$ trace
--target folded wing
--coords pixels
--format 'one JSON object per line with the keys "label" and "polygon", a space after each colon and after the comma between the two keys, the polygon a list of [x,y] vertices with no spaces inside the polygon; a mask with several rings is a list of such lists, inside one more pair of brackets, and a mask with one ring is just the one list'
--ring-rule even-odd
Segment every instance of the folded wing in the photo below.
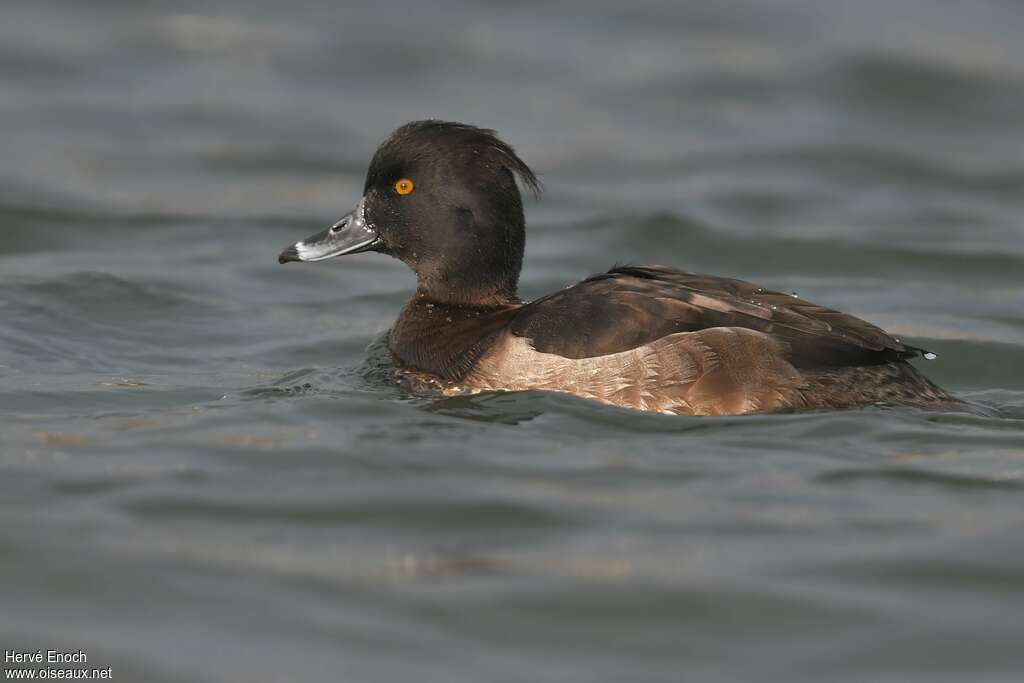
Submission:
{"label": "folded wing", "polygon": [[767,290],[745,281],[680,271],[655,265],[618,267],[606,273],[597,274],[573,286],[522,307],[511,322],[512,334],[527,338],[535,350],[571,358],[589,358],[616,353],[648,344],[667,335],[722,327],[743,328],[761,332],[778,341],[787,360],[797,368],[856,366],[873,365],[917,357],[924,350],[905,344],[868,322],[788,294]]}

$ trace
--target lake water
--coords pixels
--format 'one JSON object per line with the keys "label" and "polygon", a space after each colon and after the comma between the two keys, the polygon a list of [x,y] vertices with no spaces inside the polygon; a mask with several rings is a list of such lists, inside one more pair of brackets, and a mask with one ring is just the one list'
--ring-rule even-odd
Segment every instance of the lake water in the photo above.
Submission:
{"label": "lake water", "polygon": [[[0,644],[10,649],[82,649],[118,681],[783,681],[1021,681],[1024,668],[1024,126],[1024,12],[1017,0],[520,3],[161,2],[4,0],[0,19]],[[332,223],[358,199],[367,162],[378,142],[400,123],[426,116],[495,127],[544,178],[546,198],[527,202],[528,246],[521,294],[533,298],[621,262],[657,262],[756,281],[865,318],[940,355],[920,364],[931,378],[977,406],[976,414],[891,409],[714,419],[645,415],[538,392],[437,400],[409,395],[393,384],[382,338],[415,283],[405,266],[377,254],[287,268],[275,263],[279,249]]]}

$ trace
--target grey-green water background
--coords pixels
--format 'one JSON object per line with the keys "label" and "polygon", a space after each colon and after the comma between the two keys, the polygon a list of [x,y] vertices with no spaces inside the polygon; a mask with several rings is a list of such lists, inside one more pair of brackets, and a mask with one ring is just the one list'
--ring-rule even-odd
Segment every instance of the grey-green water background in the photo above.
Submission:
{"label": "grey-green water background", "polygon": [[[0,648],[82,648],[119,681],[1020,681],[1024,673],[1024,6],[1015,0],[476,3],[217,2],[3,0],[0,20]],[[924,370],[992,415],[883,410],[724,419],[691,419],[643,415],[549,394],[508,394],[435,402],[407,395],[390,383],[380,340],[414,283],[402,264],[372,254],[311,266],[277,266],[278,250],[334,221],[356,201],[373,148],[395,125],[427,116],[496,127],[544,177],[547,197],[527,204],[529,235],[522,294],[534,298],[619,262],[657,262],[754,280],[862,316],[940,353]]]}

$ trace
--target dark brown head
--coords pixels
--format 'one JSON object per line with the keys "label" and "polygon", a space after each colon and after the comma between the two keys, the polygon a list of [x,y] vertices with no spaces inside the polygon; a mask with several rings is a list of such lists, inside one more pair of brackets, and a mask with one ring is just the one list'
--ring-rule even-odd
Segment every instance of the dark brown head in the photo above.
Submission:
{"label": "dark brown head", "polygon": [[431,300],[444,303],[488,305],[514,300],[523,256],[525,236],[523,208],[516,176],[537,196],[541,186],[532,171],[493,131],[464,124],[429,120],[409,123],[396,130],[377,150],[368,169],[363,196],[355,210],[326,231],[282,252],[279,261],[315,261],[363,251],[376,251],[398,257],[417,273],[419,294]]}

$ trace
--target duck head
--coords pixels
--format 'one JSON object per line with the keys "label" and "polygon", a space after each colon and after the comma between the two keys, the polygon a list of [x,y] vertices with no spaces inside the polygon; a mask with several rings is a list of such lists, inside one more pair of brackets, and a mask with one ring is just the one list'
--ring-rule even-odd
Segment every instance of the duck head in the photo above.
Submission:
{"label": "duck head", "polygon": [[458,123],[431,120],[408,123],[397,130],[376,150],[368,170],[363,193],[354,210],[323,232],[286,248],[279,257],[279,262],[316,261],[368,251],[388,254],[405,262],[418,275],[417,295],[435,302],[462,305],[492,305],[515,301],[525,242],[523,205],[515,176],[538,197],[541,186],[534,173],[494,131]]}

